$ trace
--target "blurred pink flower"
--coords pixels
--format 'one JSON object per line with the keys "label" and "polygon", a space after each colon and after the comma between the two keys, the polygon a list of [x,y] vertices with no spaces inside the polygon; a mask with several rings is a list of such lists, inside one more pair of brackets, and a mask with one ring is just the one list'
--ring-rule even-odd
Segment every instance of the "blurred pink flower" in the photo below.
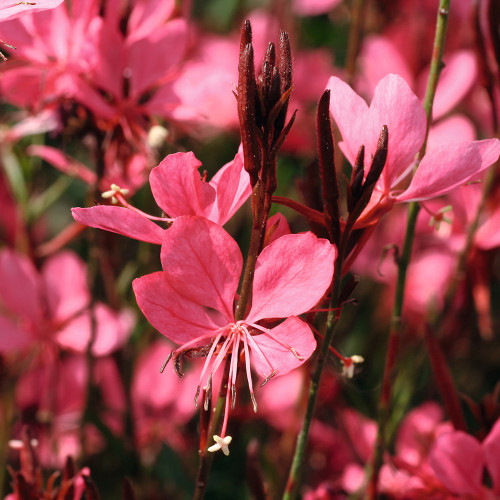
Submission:
{"label": "blurred pink flower", "polygon": [[[472,436],[461,431],[454,431],[441,435],[435,442],[430,455],[430,464],[437,477],[446,487],[450,491],[457,495],[477,500],[488,499],[494,500],[500,496],[500,420],[498,420],[482,444]],[[483,478],[485,466],[492,481],[492,488],[490,489],[483,485]]]}
{"label": "blurred pink flower", "polygon": [[[38,451],[41,464],[46,467],[61,467],[68,456],[77,457],[81,452],[81,421],[86,407],[89,382],[88,363],[83,355],[70,355],[61,360],[55,350],[45,349],[43,358],[39,358],[35,365],[22,374],[17,384],[15,393],[16,405],[20,412],[20,421],[15,424],[14,432],[26,425],[30,426],[38,442]],[[120,376],[115,363],[111,358],[100,358],[95,361],[93,368],[92,383],[101,391],[103,404],[99,406],[99,417],[103,425],[116,434],[120,434],[123,430],[124,415],[126,407],[126,399]],[[87,453],[94,453],[103,447],[103,437],[93,425],[87,425],[84,429],[88,446]]]}
{"label": "blurred pink flower", "polygon": [[[69,251],[64,251],[46,260],[39,273],[28,258],[9,249],[1,249],[0,254],[0,303],[2,307],[0,315],[0,326],[3,333],[0,337],[0,353],[13,353],[31,348],[39,348],[41,341],[79,352],[85,352],[91,337],[92,325],[90,306],[90,295],[86,281],[86,266],[76,255]],[[122,345],[128,337],[134,324],[133,314],[128,309],[117,313],[102,303],[96,303],[94,307],[96,326],[96,336],[92,346],[93,354],[101,356],[112,352]]]}
{"label": "blurred pink flower", "polygon": [[166,157],[150,174],[150,183],[154,198],[167,217],[149,216],[127,204],[128,208],[112,206],[96,206],[88,208],[72,208],[72,214],[76,221],[89,226],[110,231],[143,241],[162,245],[165,230],[151,220],[170,222],[175,218],[185,215],[200,215],[220,225],[225,224],[250,195],[251,189],[249,177],[243,166],[242,154],[238,153],[232,161],[223,166],[209,182],[200,176],[199,169],[201,164],[192,153],[176,153]]}
{"label": "blurred pink flower", "polygon": [[[368,97],[372,99],[377,83],[385,76],[392,73],[400,75],[408,84],[420,99],[424,99],[428,76],[428,67],[415,76],[398,48],[388,37],[382,35],[366,37],[360,55],[361,72],[356,87]],[[441,118],[463,100],[466,95],[470,92],[477,80],[478,72],[476,57],[472,50],[460,50],[445,55],[444,60],[445,65],[441,73],[433,105],[433,121]]]}
{"label": "blurred pink flower", "polygon": [[[0,84],[3,97],[9,102],[36,112],[44,110],[62,110],[61,115],[72,113],[73,122],[91,122],[94,132],[98,129],[102,133],[99,139],[103,144],[105,176],[112,177],[123,187],[135,190],[143,185],[153,160],[153,152],[148,142],[148,131],[157,123],[156,116],[170,119],[179,99],[172,92],[172,83],[177,76],[187,48],[187,24],[184,19],[176,17],[175,1],[167,1],[158,6],[154,0],[135,0],[127,7],[119,2],[102,2],[98,0],[74,0],[69,8],[67,2],[47,12],[0,24],[0,36],[19,46],[3,69]],[[57,26],[57,30],[47,30],[47,26]]]}
{"label": "blurred pink flower", "polygon": [[[199,379],[198,392],[202,386],[210,389],[212,376],[218,371],[225,357],[230,355],[231,367],[227,383],[228,393],[221,440],[225,438],[229,405],[235,401],[237,372],[240,353],[244,353],[247,380],[255,411],[257,407],[254,395],[251,367],[266,381],[278,374],[284,375],[305,362],[315,349],[316,342],[309,326],[296,316],[312,308],[321,298],[332,280],[335,248],[325,240],[318,239],[311,233],[283,236],[266,247],[258,257],[253,284],[252,304],[243,321],[235,321],[233,306],[243,264],[242,256],[237,244],[220,226],[201,217],[185,216],[175,220],[164,239],[161,254],[163,271],[134,280],[133,286],[139,306],[151,324],[166,336],[182,346],[172,352],[175,365],[192,350],[199,350],[207,357]],[[288,318],[272,329],[259,324],[264,319]]]}
{"label": "blurred pink flower", "polygon": [[292,4],[292,8],[294,12],[298,15],[303,16],[313,16],[327,13],[340,3],[343,0],[293,0]]}

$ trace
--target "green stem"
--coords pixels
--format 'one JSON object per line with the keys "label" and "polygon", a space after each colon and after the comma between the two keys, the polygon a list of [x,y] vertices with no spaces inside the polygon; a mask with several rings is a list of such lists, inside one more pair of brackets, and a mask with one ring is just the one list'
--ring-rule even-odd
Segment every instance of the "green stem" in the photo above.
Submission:
{"label": "green stem", "polygon": [[[392,394],[392,386],[397,350],[403,327],[402,318],[404,299],[404,293],[407,271],[411,258],[417,218],[419,211],[419,204],[411,201],[408,208],[407,224],[402,254],[398,262],[398,274],[389,337],[388,351],[384,371],[378,416],[378,430],[372,462],[367,494],[368,498],[375,500],[377,496],[377,487],[379,472],[382,465],[386,443],[385,441]],[[417,166],[425,154],[428,136],[432,120],[432,108],[440,72],[443,66],[442,61],[447,24],[449,13],[450,0],[440,0],[438,11],[434,44],[429,77],[424,102],[424,107],[427,120],[425,138],[418,156]]]}
{"label": "green stem", "polygon": [[323,371],[335,330],[337,324],[340,318],[339,305],[342,275],[342,267],[347,243],[349,236],[349,228],[346,228],[342,237],[337,258],[335,262],[329,313],[326,320],[323,342],[316,358],[313,372],[310,380],[307,405],[301,429],[298,435],[294,455],[285,490],[282,499],[285,500],[292,500],[296,498],[298,489],[300,482],[300,477],[307,444],[309,431],[313,416],[319,388]]}

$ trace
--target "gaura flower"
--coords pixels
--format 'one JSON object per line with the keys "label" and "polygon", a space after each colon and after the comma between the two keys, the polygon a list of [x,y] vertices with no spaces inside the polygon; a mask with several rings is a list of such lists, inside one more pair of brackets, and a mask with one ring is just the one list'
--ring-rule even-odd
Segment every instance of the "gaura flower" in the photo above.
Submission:
{"label": "gaura flower", "polygon": [[[244,260],[237,244],[219,225],[201,217],[185,216],[175,220],[164,238],[161,252],[162,270],[135,280],[133,287],[139,306],[152,325],[168,338],[182,345],[170,353],[178,372],[183,357],[205,357],[205,363],[200,376],[195,398],[196,404],[201,387],[210,395],[213,376],[220,368],[225,358],[230,358],[225,414],[220,436],[213,436],[217,444],[211,448],[226,451],[230,440],[226,433],[229,405],[234,406],[236,398],[236,382],[240,360],[244,365],[251,398],[256,412],[257,406],[254,394],[251,368],[263,379],[262,385],[276,375],[284,375],[305,362],[316,348],[316,342],[309,326],[296,316],[309,310],[323,297],[331,282],[336,249],[327,240],[319,239],[311,233],[285,235],[265,247],[257,259],[253,284],[252,303],[243,320],[236,321],[234,311],[235,298]],[[277,319],[287,318],[276,326]]]}
{"label": "gaura flower", "polygon": [[192,152],[170,154],[150,173],[150,183],[154,198],[167,217],[158,217],[150,216],[128,204],[122,196],[123,192],[118,186],[114,186],[117,199],[126,207],[110,206],[96,206],[88,208],[72,208],[72,214],[76,221],[89,226],[106,230],[151,243],[161,244],[165,230],[151,220],[171,223],[173,218],[185,215],[200,215],[220,225],[225,224],[250,195],[251,189],[248,173],[244,170],[242,154],[238,153],[233,160],[221,168],[208,183],[197,170],[202,166]]}
{"label": "gaura flower", "polygon": [[378,219],[396,203],[426,200],[447,194],[470,181],[497,160],[500,153],[500,141],[496,139],[488,139],[479,141],[455,140],[430,146],[421,161],[415,174],[411,175],[415,165],[415,158],[424,141],[426,126],[425,112],[421,102],[400,75],[390,74],[379,80],[370,106],[345,83],[337,77],[330,78],[327,87],[331,92],[330,110],[341,133],[343,141],[338,145],[350,163],[354,164],[357,153],[361,145],[365,145],[365,160],[368,166],[376,149],[380,131],[385,124],[388,128],[389,138],[387,161],[382,174],[374,190],[370,203],[359,221],[368,225]]}

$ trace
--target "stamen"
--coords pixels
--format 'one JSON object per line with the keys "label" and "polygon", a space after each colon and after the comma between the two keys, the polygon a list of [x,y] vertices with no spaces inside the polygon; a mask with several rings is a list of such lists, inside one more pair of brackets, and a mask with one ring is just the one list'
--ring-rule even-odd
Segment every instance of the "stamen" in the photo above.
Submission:
{"label": "stamen", "polygon": [[247,380],[255,414],[257,411],[257,403],[254,395],[250,364],[250,355],[246,335],[244,335],[243,340],[245,355],[245,361]]}
{"label": "stamen", "polygon": [[232,436],[228,436],[220,437],[214,434],[213,438],[216,443],[216,444],[208,448],[209,453],[210,452],[214,452],[220,450],[222,450],[225,455],[227,456],[229,455],[229,451],[228,447],[232,440]]}
{"label": "stamen", "polygon": [[212,374],[210,374],[208,378],[207,385],[204,389],[206,392],[206,394],[204,402],[204,411],[208,411],[210,402],[212,397]]}
{"label": "stamen", "polygon": [[200,385],[211,361],[213,354],[217,346],[222,335],[222,333],[219,333],[216,337],[212,343],[212,345],[206,359],[204,366],[200,375],[200,382],[199,380]]}
{"label": "stamen", "polygon": [[250,394],[253,405],[254,412],[257,413],[258,409],[257,403],[254,395],[253,390]]}
{"label": "stamen", "polygon": [[273,334],[272,335],[271,330],[264,327],[260,325],[252,324],[254,323],[249,323],[249,325],[256,329],[260,331],[272,339],[280,345],[291,351],[296,358],[301,361],[304,360],[304,357],[300,356],[294,348],[287,344],[283,342]]}
{"label": "stamen", "polygon": [[201,390],[200,385],[198,385],[196,391],[196,393],[194,399],[194,405],[197,410],[197,408],[198,398]]}
{"label": "stamen", "polygon": [[165,368],[170,360],[174,352],[174,350],[172,350],[166,359],[161,368],[160,373],[162,374],[164,372]]}
{"label": "stamen", "polygon": [[271,374],[267,376],[265,380],[260,384],[260,388],[261,388],[270,380],[275,376],[277,375],[278,371],[279,370],[274,370]]}
{"label": "stamen", "polygon": [[235,334],[236,337],[233,342],[233,346],[231,358],[230,375],[230,380],[228,381],[231,385],[231,406],[234,410],[236,399],[236,388],[237,372],[239,356],[239,348],[240,336],[239,332]]}
{"label": "stamen", "polygon": [[131,210],[142,216],[147,218],[151,220],[163,222],[172,222],[176,219],[173,218],[153,216],[144,212],[127,202],[124,196],[128,194],[130,190],[121,188],[117,184],[112,184],[111,189],[102,193],[101,196],[106,199],[111,198],[112,204],[116,204],[119,202],[122,206]]}
{"label": "stamen", "polygon": [[236,396],[236,387],[234,383],[232,384],[231,385],[231,409],[233,409],[235,408]]}

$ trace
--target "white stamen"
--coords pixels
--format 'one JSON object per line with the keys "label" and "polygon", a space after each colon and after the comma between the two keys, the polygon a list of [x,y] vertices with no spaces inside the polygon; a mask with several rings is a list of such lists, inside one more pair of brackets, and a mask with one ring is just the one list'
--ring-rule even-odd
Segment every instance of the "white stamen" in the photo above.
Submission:
{"label": "white stamen", "polygon": [[226,436],[222,438],[217,435],[214,435],[213,438],[216,443],[210,447],[208,449],[209,452],[214,452],[220,450],[222,450],[225,455],[227,456],[229,455],[229,451],[228,447],[232,440],[232,436]]}

